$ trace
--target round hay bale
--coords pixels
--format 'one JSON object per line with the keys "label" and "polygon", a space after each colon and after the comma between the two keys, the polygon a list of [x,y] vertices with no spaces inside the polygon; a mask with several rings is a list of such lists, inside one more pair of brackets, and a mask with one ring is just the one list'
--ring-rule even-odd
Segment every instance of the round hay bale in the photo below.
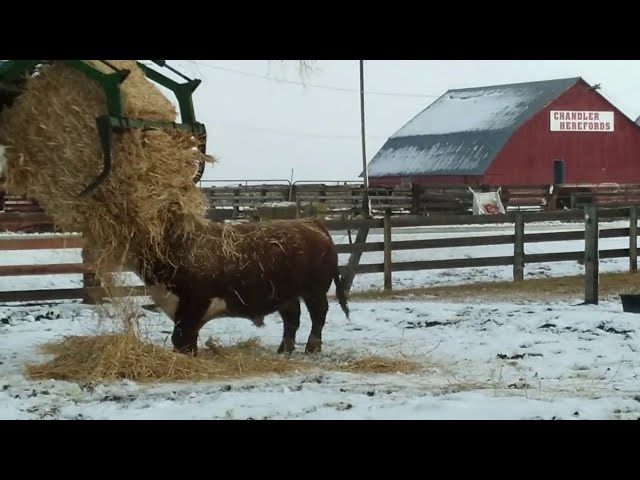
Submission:
{"label": "round hay bale", "polygon": [[[82,73],[60,62],[43,66],[38,74],[27,79],[25,90],[10,107],[0,112],[0,144],[7,146],[6,190],[12,194],[24,195],[39,202],[60,230],[82,232],[91,236],[91,244],[96,248],[98,267],[121,263],[122,258],[139,239],[144,239],[146,248],[154,248],[159,257],[163,258],[163,236],[168,224],[187,233],[204,220],[208,202],[192,180],[197,159],[212,160],[197,150],[197,142],[190,132],[176,130],[148,131],[132,130],[114,134],[111,175],[93,194],[82,198],[77,195],[102,171],[103,159],[95,121],[97,117],[108,113],[105,95],[97,83]],[[128,68],[132,72],[122,85],[124,113],[131,117],[152,120],[176,121],[175,108],[132,60],[110,60],[117,68]],[[181,225],[172,225],[175,214],[180,214],[184,221]],[[108,67],[96,61],[86,61],[107,72]]]}
{"label": "round hay bale", "polygon": [[[125,69],[130,71],[129,75],[123,83],[121,89],[121,94],[124,111],[129,117],[160,121],[174,121],[177,117],[177,112],[174,106],[162,93],[156,86],[148,81],[144,73],[138,66],[135,60],[107,60],[106,62],[120,69]],[[90,65],[104,73],[113,73],[113,71],[109,66],[102,62],[94,60],[86,60]]]}

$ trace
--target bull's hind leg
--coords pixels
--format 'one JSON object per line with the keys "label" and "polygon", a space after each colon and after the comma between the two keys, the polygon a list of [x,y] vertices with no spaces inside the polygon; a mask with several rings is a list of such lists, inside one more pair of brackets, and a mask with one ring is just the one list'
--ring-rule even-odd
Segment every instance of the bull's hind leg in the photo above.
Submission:
{"label": "bull's hind leg", "polygon": [[179,299],[174,318],[174,327],[171,339],[175,350],[180,353],[189,354],[196,356],[198,351],[197,344],[199,331],[204,322],[202,320],[209,306],[210,301],[207,299],[196,299],[184,296]]}
{"label": "bull's hind leg", "polygon": [[326,293],[311,296],[307,296],[304,298],[312,323],[311,330],[305,349],[305,353],[318,353],[321,351],[322,343],[322,334],[325,323],[328,310],[328,302]]}
{"label": "bull's hind leg", "polygon": [[299,299],[296,299],[288,303],[278,310],[283,321],[283,336],[282,341],[276,353],[286,353],[291,354],[295,349],[295,339],[300,323],[300,318],[301,312]]}

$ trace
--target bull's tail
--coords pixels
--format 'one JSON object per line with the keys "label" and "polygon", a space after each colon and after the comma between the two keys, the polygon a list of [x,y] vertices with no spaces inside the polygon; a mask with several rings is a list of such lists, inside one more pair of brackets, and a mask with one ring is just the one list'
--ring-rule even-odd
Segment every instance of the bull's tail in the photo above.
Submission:
{"label": "bull's tail", "polygon": [[338,271],[337,270],[334,276],[334,281],[336,289],[336,296],[338,300],[342,310],[348,319],[350,319],[349,314],[350,316],[349,306],[348,306],[346,293],[344,289],[343,284]]}

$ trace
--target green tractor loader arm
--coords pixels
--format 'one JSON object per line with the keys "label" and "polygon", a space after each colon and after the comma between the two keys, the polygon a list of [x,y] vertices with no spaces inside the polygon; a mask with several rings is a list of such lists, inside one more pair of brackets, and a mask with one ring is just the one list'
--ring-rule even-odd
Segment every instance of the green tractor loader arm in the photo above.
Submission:
{"label": "green tractor loader arm", "polygon": [[[125,69],[119,69],[107,61],[100,61],[111,69],[112,73],[105,73],[81,60],[0,60],[0,109],[11,104],[21,91],[21,87],[27,77],[33,74],[39,65],[61,62],[81,72],[97,82],[104,91],[107,101],[108,113],[96,119],[96,125],[103,153],[103,170],[79,195],[84,196],[94,192],[109,176],[112,164],[111,153],[113,133],[135,128],[144,130],[159,129],[179,129],[192,132],[198,140],[198,149],[205,154],[207,133],[204,124],[197,122],[192,98],[194,92],[200,84],[201,80],[192,80],[170,66],[163,60],[151,60],[154,64],[162,68],[166,68],[185,80],[185,83],[179,83],[146,65],[140,62],[136,63],[149,79],[163,86],[173,92],[178,102],[182,123],[154,121],[128,117],[123,112],[121,92],[121,85],[131,72]],[[194,182],[199,182],[204,172],[205,162],[199,160]]]}

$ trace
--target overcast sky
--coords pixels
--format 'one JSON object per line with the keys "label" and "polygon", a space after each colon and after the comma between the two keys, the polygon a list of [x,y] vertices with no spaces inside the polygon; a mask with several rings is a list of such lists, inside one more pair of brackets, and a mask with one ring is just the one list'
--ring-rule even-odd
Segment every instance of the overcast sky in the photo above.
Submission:
{"label": "overcast sky", "polygon": [[[303,86],[296,61],[168,60],[170,64],[189,76],[203,80],[193,99],[198,119],[206,124],[208,132],[208,152],[219,159],[219,163],[207,169],[204,179],[217,180],[235,179],[274,180],[290,179],[292,168],[294,181],[317,180],[356,180],[362,166],[360,127],[359,60],[316,61],[314,71],[305,76]],[[602,85],[600,92],[634,120],[640,115],[640,61],[591,61],[541,60],[485,61],[365,60],[365,96],[367,161],[371,160],[386,139],[448,89],[581,76],[589,83]]]}

